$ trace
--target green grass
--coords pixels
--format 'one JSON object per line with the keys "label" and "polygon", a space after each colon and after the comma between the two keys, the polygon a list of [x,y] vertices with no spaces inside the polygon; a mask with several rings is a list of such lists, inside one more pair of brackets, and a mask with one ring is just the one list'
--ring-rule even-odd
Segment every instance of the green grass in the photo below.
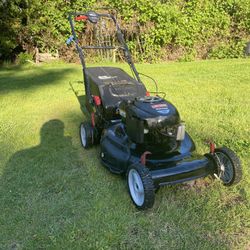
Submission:
{"label": "green grass", "polygon": [[[110,174],[99,162],[99,147],[87,151],[81,148],[78,133],[79,124],[84,118],[77,99],[69,84],[70,80],[78,95],[83,95],[82,85],[76,82],[82,79],[81,66],[61,64],[4,68],[0,70],[0,243],[0,249],[249,249],[250,245],[249,162],[250,136],[249,126],[250,94],[250,59],[240,60],[204,61],[185,63],[146,64],[138,65],[138,70],[151,76],[157,80],[160,90],[166,91],[166,98],[176,105],[184,121],[197,146],[197,153],[203,154],[209,151],[205,141],[212,138],[218,145],[226,145],[236,151],[242,161],[244,174],[242,182],[236,186],[227,188],[209,178],[197,181],[194,186],[180,185],[164,187],[157,193],[154,208],[145,212],[139,212],[134,208],[127,192],[126,182],[122,177]],[[153,83],[145,80],[148,90],[154,91]],[[128,69],[124,64],[118,66]]]}

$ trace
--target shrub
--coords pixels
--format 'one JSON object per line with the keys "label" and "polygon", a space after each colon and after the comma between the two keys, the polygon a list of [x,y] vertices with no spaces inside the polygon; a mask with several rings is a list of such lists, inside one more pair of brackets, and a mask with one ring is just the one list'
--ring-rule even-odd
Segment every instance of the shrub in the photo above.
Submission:
{"label": "shrub", "polygon": [[17,59],[17,63],[22,65],[23,64],[29,63],[28,62],[33,60],[33,56],[30,54],[25,52],[21,52],[18,56]]}
{"label": "shrub", "polygon": [[[222,58],[243,57],[242,45],[245,41],[250,39],[250,21],[249,23],[250,9],[249,0],[188,0],[104,0],[100,1],[96,0],[75,0],[69,1],[61,0],[55,1],[51,0],[47,0],[45,5],[42,1],[31,0],[29,1],[18,0],[13,1],[4,1],[0,2],[0,22],[2,29],[0,33],[0,53],[4,59],[8,58],[7,54],[14,50],[18,45],[27,48],[38,47],[41,52],[47,52],[51,53],[59,48],[63,48],[65,41],[70,34],[70,29],[67,17],[67,12],[76,10],[83,11],[88,9],[108,6],[109,9],[116,9],[118,14],[118,21],[125,30],[125,38],[129,43],[132,53],[136,60],[152,62],[158,60],[165,59],[164,51],[168,48],[179,48],[186,53],[170,57],[179,60],[191,60],[197,58]],[[77,33],[85,31],[83,22],[79,24],[76,28]],[[79,35],[79,39],[89,39],[89,36],[83,36],[83,38]],[[19,56],[24,58],[24,62],[28,59],[23,55]],[[199,48],[205,48],[208,50],[202,49],[202,56]],[[63,51],[59,51],[61,56]]]}
{"label": "shrub", "polygon": [[222,59],[225,58],[236,58],[243,57],[244,55],[244,50],[246,46],[246,42],[244,41],[234,41],[232,40],[226,43],[221,43],[216,46],[213,48],[211,50],[208,54],[208,58]]}

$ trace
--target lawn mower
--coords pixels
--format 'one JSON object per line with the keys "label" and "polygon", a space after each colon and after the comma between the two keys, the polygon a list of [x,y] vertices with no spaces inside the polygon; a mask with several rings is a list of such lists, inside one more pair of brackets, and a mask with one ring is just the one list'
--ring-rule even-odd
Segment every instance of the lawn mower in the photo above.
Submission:
{"label": "lawn mower", "polygon": [[[181,119],[178,111],[174,105],[160,96],[158,91],[152,95],[147,90],[141,79],[141,75],[136,69],[122,32],[114,15],[107,13],[98,13],[94,11],[86,12],[70,12],[68,18],[71,28],[72,36],[67,40],[67,44],[74,43],[78,52],[82,66],[86,101],[83,106],[88,120],[83,122],[80,126],[80,137],[83,148],[87,149],[96,144],[100,144],[100,156],[102,164],[113,173],[126,175],[129,193],[133,202],[138,209],[147,209],[153,207],[156,191],[162,186],[186,182],[211,175],[215,177],[227,186],[238,183],[241,179],[242,173],[240,160],[234,152],[227,147],[215,148],[215,144],[211,142],[209,152],[204,155],[194,159],[192,153],[195,149],[195,145],[191,137],[185,130],[185,124]],[[101,45],[81,46],[77,36],[75,26],[76,22],[85,22],[85,25],[90,24],[95,25],[102,19],[110,19],[115,27],[119,47],[111,45]],[[102,50],[115,49],[123,50],[123,55],[132,72],[132,76],[120,68],[114,67],[86,67],[84,51],[88,49]]]}

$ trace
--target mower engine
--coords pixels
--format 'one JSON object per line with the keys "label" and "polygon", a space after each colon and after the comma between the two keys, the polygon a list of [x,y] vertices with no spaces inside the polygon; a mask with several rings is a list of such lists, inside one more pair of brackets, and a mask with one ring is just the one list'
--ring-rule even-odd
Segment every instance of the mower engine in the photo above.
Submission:
{"label": "mower engine", "polygon": [[137,98],[133,101],[129,102],[124,101],[120,103],[119,108],[119,112],[125,125],[126,132],[131,141],[152,152],[158,152],[162,151],[166,152],[172,152],[178,149],[185,135],[185,126],[183,122],[181,122],[179,114],[176,108],[169,102],[157,96],[146,96]]}

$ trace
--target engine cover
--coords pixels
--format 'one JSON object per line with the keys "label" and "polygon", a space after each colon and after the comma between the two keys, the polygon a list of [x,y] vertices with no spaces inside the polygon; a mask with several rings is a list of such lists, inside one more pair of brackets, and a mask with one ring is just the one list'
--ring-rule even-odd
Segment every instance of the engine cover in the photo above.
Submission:
{"label": "engine cover", "polygon": [[138,98],[134,101],[129,103],[121,102],[119,109],[120,114],[123,118],[125,124],[127,134],[133,142],[143,145],[149,150],[150,148],[154,150],[158,147],[158,150],[171,151],[176,150],[180,144],[179,142],[184,139],[185,132],[185,128],[183,123],[181,123],[180,117],[178,112],[174,105],[167,101],[157,96],[151,96],[147,97],[142,97]]}

